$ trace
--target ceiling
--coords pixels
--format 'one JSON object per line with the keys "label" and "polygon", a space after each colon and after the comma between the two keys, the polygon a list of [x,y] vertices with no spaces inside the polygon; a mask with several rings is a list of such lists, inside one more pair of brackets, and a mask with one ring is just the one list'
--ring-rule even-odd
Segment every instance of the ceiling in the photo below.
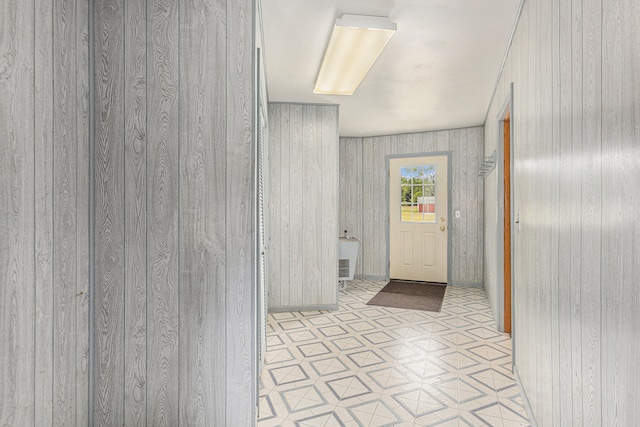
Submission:
{"label": "ceiling", "polygon": [[[340,105],[340,136],[370,136],[475,126],[483,123],[516,16],[520,0],[262,0],[262,14],[269,101],[276,102],[326,103]],[[382,16],[387,16],[397,24],[397,31],[353,96],[313,95],[315,81],[335,20],[345,13]]]}

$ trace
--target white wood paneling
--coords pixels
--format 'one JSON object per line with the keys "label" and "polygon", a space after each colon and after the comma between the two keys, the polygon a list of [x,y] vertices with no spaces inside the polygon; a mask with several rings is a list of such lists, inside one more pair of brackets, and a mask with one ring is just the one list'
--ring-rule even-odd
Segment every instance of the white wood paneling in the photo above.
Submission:
{"label": "white wood paneling", "polygon": [[179,318],[180,290],[179,281],[180,239],[178,227],[180,199],[179,190],[179,153],[180,139],[178,94],[180,77],[179,73],[178,16],[178,4],[164,0],[147,0],[148,41],[147,60],[147,97],[148,101],[147,120],[148,137],[147,150],[147,274],[148,280],[147,307],[148,313],[146,329],[148,354],[147,363],[147,395],[151,405],[147,405],[147,423],[178,425],[179,375]]}
{"label": "white wood paneling", "polygon": [[[368,277],[387,277],[387,207],[386,184],[387,178],[386,155],[395,155],[450,151],[452,163],[451,178],[451,212],[461,210],[461,219],[450,218],[452,255],[452,272],[451,283],[481,284],[483,280],[483,216],[483,201],[482,178],[478,176],[478,168],[482,162],[483,144],[483,127],[386,136],[359,138],[340,138],[340,175],[345,177],[341,182],[340,192],[343,205],[340,215],[340,230],[349,229],[351,234],[362,239],[356,275]],[[362,206],[359,210],[351,208],[352,204]]]}
{"label": "white wood paneling", "polygon": [[105,31],[96,31],[95,44],[96,62],[105,65],[95,70],[96,92],[94,109],[96,113],[95,184],[95,278],[95,344],[96,360],[100,362],[95,367],[94,384],[95,407],[92,415],[95,425],[110,425],[118,422],[124,414],[124,372],[123,325],[124,253],[123,179],[124,117],[122,110],[119,114],[110,114],[114,107],[123,105],[124,81],[123,77],[124,59],[121,54],[123,47],[122,32],[124,15],[122,2],[113,2],[109,4],[96,4],[94,20],[98,22],[96,29],[104,26]]}
{"label": "white wood paneling", "polygon": [[169,2],[165,0],[111,1],[96,3],[96,81],[96,291],[96,371],[94,424],[108,425],[251,425],[255,419],[256,391],[254,373],[256,356],[253,308],[254,156],[255,151],[254,24],[255,5],[254,1]]}
{"label": "white wood paneling", "polygon": [[[321,194],[321,239],[322,243],[321,260],[321,270],[323,274],[323,280],[330,284],[332,271],[337,271],[336,261],[338,248],[335,236],[338,232],[338,224],[339,220],[338,213],[339,204],[338,189],[338,167],[339,163],[338,140],[338,108],[324,108],[320,110],[321,118],[321,165],[331,165],[332,173],[322,174]],[[331,286],[321,286],[321,291],[319,297],[321,304],[331,304],[336,301],[337,289]]]}
{"label": "white wood paneling", "polygon": [[[323,279],[321,270],[322,256],[322,202],[322,175],[332,173],[332,168],[328,167],[326,171],[321,163],[321,149],[322,145],[321,130],[321,122],[322,118],[320,109],[314,105],[302,105],[302,140],[289,142],[293,144],[300,143],[302,151],[302,193],[291,197],[301,197],[303,201],[303,209],[299,214],[303,216],[302,230],[289,230],[293,233],[302,231],[302,259],[303,275],[301,284],[290,283],[289,286],[301,286],[302,292],[302,306],[311,306],[320,304],[319,296],[323,285]],[[299,213],[289,212],[291,216]],[[326,201],[331,204],[331,199]]]}
{"label": "white wood paneling", "polygon": [[[288,283],[284,284],[281,279],[283,268],[280,264],[275,264],[276,260],[281,260],[284,246],[288,254],[290,246],[282,241],[285,232],[289,232],[289,227],[282,224],[281,205],[289,206],[288,194],[286,201],[281,199],[281,189],[284,185],[282,181],[291,182],[288,175],[283,178],[283,171],[280,166],[281,160],[282,144],[270,144],[267,156],[270,182],[267,186],[268,199],[267,212],[269,220],[267,234],[269,252],[267,273],[269,284],[280,282],[281,286],[273,286],[268,290],[269,301],[268,306],[280,304],[282,291],[285,286],[284,293],[288,298],[289,292]],[[269,135],[270,141],[276,141],[281,139],[281,112],[283,108],[277,108],[277,104],[268,104],[269,124]],[[282,230],[282,232],[274,233],[269,230]],[[288,272],[288,267],[283,271]],[[285,132],[287,139],[289,134]],[[285,224],[289,224],[289,220]]]}
{"label": "white wood paneling", "polygon": [[329,105],[270,103],[269,108],[269,168],[270,172],[269,193],[269,238],[270,256],[267,262],[269,278],[269,310],[281,310],[312,308],[331,308],[337,306],[337,249],[339,209],[338,182],[340,178],[338,170],[338,106]]}
{"label": "white wood paneling", "polygon": [[601,284],[602,306],[602,352],[601,367],[603,375],[602,382],[602,425],[634,425],[640,422],[640,410],[637,403],[637,397],[640,393],[640,370],[637,365],[637,356],[640,350],[636,334],[640,328],[640,289],[638,285],[640,266],[638,259],[640,252],[640,199],[638,195],[637,184],[640,174],[640,78],[640,30],[637,23],[640,19],[640,7],[636,1],[620,0],[608,3],[603,9],[602,68],[602,254]]}
{"label": "white wood paneling", "polygon": [[[302,162],[299,157],[303,154],[299,146],[297,150],[291,148],[289,141],[291,140],[290,121],[296,126],[302,119],[302,113],[301,106],[289,106],[288,114],[281,114],[281,120],[276,119],[277,123],[278,136],[284,142],[276,148],[281,156],[270,167],[276,167],[280,176],[280,183],[277,187],[279,192],[276,201],[281,201],[278,205],[271,203],[274,208],[274,214],[278,215],[276,223],[281,231],[278,235],[274,235],[274,240],[279,241],[274,246],[280,253],[276,256],[280,261],[280,268],[276,274],[291,274],[295,267],[288,262],[292,257],[296,258],[300,255],[291,253],[292,243],[287,239],[293,226],[299,226],[302,222],[302,218],[294,218],[290,215],[281,215],[296,207],[296,194],[300,194],[300,190],[296,192],[291,190],[303,184],[298,178],[303,169]],[[281,301],[282,305],[287,305],[292,293],[297,287],[291,288],[291,280],[286,287],[286,283],[281,287],[274,287],[274,301]],[[287,170],[281,170],[280,164],[291,164],[291,168]],[[292,156],[298,158],[295,165],[291,161]],[[302,240],[299,240],[295,246],[300,249]],[[299,180],[294,184],[292,179]],[[299,278],[300,273],[296,273]]]}
{"label": "white wood paneling", "polygon": [[[339,158],[339,174],[340,178],[339,185],[339,222],[340,226],[339,231],[341,237],[346,229],[349,236],[355,237],[361,239],[361,245],[364,237],[363,228],[363,219],[362,204],[363,192],[361,191],[362,181],[362,144],[360,138],[341,138],[339,146],[340,157]],[[355,275],[363,275],[363,259],[362,250],[359,250],[356,262]]]}
{"label": "white wood paneling", "polygon": [[89,403],[90,373],[89,361],[90,330],[87,326],[89,322],[90,310],[90,300],[89,284],[91,275],[90,264],[90,259],[92,252],[89,241],[90,232],[89,223],[89,205],[93,190],[89,182],[91,157],[89,144],[90,136],[90,126],[91,112],[89,95],[91,91],[89,73],[90,64],[89,53],[89,2],[79,1],[76,5],[77,30],[75,40],[77,45],[76,62],[76,79],[75,96],[77,120],[76,124],[77,148],[76,154],[77,176],[76,233],[77,256],[76,275],[76,292],[74,296],[76,307],[76,319],[75,326],[77,333],[75,352],[76,382],[75,393],[75,425],[89,425],[91,416]]}
{"label": "white wood paneling", "polygon": [[147,212],[147,101],[147,74],[146,51],[147,39],[146,0],[135,0],[125,2],[125,12],[126,18],[124,43],[132,58],[125,65],[124,76],[125,91],[124,112],[126,119],[124,182],[125,212],[125,246],[128,252],[125,261],[125,316],[128,320],[124,330],[124,367],[128,380],[124,385],[125,425],[145,425],[147,421],[147,368],[147,336],[138,332],[146,329],[147,315],[147,273],[146,264]]}
{"label": "white wood paneling", "polygon": [[[640,239],[636,183],[640,180],[638,133],[640,107],[638,5],[634,1],[622,0],[604,4],[601,0],[579,0],[558,3],[547,0],[527,0],[485,126],[485,156],[492,152],[498,140],[497,114],[512,82],[515,88],[512,120],[514,157],[514,211],[520,214],[521,226],[514,229],[514,313],[515,363],[537,425],[634,425],[640,422],[637,401],[639,368],[635,362],[640,346],[634,334],[640,324],[637,253]],[[486,203],[498,204],[492,189],[486,189]],[[495,236],[487,234],[485,240],[487,248],[493,247]]]}
{"label": "white wood paneling", "polygon": [[88,25],[87,2],[67,0],[57,2],[7,1],[0,4],[0,70],[0,162],[3,184],[0,194],[0,279],[0,337],[3,343],[0,347],[0,425],[88,425],[88,293],[88,134],[88,64],[87,37]]}
{"label": "white wood paneling", "polygon": [[[282,135],[281,140],[283,145],[283,149],[287,149],[287,141],[290,158],[288,175],[290,193],[284,196],[289,200],[288,212],[299,214],[289,214],[289,227],[290,233],[288,237],[281,233],[280,237],[286,246],[287,237],[289,242],[289,260],[281,256],[278,260],[282,270],[285,274],[283,281],[283,289],[289,289],[288,294],[281,292],[281,302],[273,306],[283,305],[290,306],[294,304],[301,304],[303,296],[303,288],[302,283],[304,279],[303,256],[303,247],[305,236],[300,232],[303,228],[305,207],[304,198],[303,176],[305,172],[303,165],[304,160],[302,147],[300,143],[303,136],[303,106],[299,104],[291,104],[289,108],[289,135]],[[277,268],[276,258],[274,258],[273,268]],[[277,140],[269,136],[270,142]],[[279,229],[271,227],[274,233]],[[286,116],[281,119],[286,122]],[[287,210],[282,214],[287,216]],[[278,167],[283,167],[280,163]],[[274,288],[273,284],[269,285]]]}
{"label": "white wood paneling", "polygon": [[[451,157],[451,167],[452,171],[449,183],[451,198],[449,202],[452,206],[461,206],[460,202],[462,198],[460,192],[460,173],[453,173],[453,171],[459,171],[460,166],[459,163],[460,161],[458,156],[454,154]],[[459,153],[461,149],[461,144],[466,144],[466,129],[457,129],[452,131],[450,139],[450,146],[452,153]],[[460,277],[461,263],[451,261],[451,271],[452,277]],[[460,250],[460,243],[458,239],[451,239],[450,243],[451,247],[451,253],[456,257]],[[455,211],[452,210],[454,213],[453,217],[449,219],[449,225],[458,227],[459,225],[455,217]],[[428,150],[433,146],[429,143]]]}
{"label": "white wood paneling", "polygon": [[[35,68],[34,59],[36,48],[34,38],[35,15],[32,4],[16,0],[1,3],[0,10],[2,64],[0,68],[0,164],[3,185],[0,191],[0,253],[2,257],[0,266],[0,338],[3,343],[0,347],[0,377],[2,381],[0,388],[0,423],[4,425],[34,425],[35,392],[33,381],[36,369],[34,362],[37,358],[34,338],[36,330],[35,318],[36,290],[34,280],[35,251],[34,242],[35,192],[34,173],[35,147],[34,86]],[[55,351],[58,345],[66,351],[67,343],[58,341],[46,352]],[[61,371],[66,386],[68,372],[65,364]],[[53,387],[53,378],[47,378],[46,386]],[[71,276],[67,288],[75,284]],[[76,245],[71,245],[70,250],[74,250]]]}
{"label": "white wood paneling", "polygon": [[[225,368],[226,395],[225,425],[252,425],[256,418],[256,399],[255,362],[256,354],[253,319],[253,305],[252,252],[255,217],[253,204],[254,196],[255,119],[256,109],[254,47],[255,4],[253,0],[227,1],[227,44],[226,141],[219,141],[227,144],[226,172],[227,182],[225,199],[226,205],[226,281],[218,284],[231,291],[226,294],[226,347]],[[221,380],[222,371],[218,371],[213,380]]]}
{"label": "white wood paneling", "polygon": [[181,425],[224,425],[226,384],[218,379],[225,375],[226,359],[225,349],[213,337],[222,337],[226,335],[225,304],[228,287],[220,285],[226,282],[226,267],[219,254],[225,252],[226,224],[219,219],[226,217],[225,204],[218,202],[225,199],[227,179],[224,168],[219,165],[220,158],[226,157],[227,151],[225,124],[226,98],[226,77],[224,73],[209,73],[225,54],[226,45],[211,41],[225,38],[226,30],[222,18],[226,6],[222,1],[208,7],[203,2],[183,1],[180,5],[180,46],[183,53],[180,57],[180,94],[179,99],[180,121],[179,193],[180,243],[179,269],[180,275],[179,330],[179,421]]}
{"label": "white wood paneling", "polygon": [[51,329],[54,313],[54,286],[52,257],[53,249],[54,218],[53,203],[53,120],[54,112],[52,108],[54,93],[52,85],[53,44],[51,40],[53,21],[53,5],[50,1],[41,3],[41,7],[35,9],[35,42],[37,46],[35,61],[35,90],[39,95],[36,99],[35,108],[36,130],[35,137],[35,184],[36,212],[35,219],[36,253],[35,286],[36,310],[35,341],[36,345],[35,376],[35,425],[52,425],[53,407],[53,390],[51,383],[53,376],[53,336]]}
{"label": "white wood paneling", "polygon": [[[59,38],[54,49],[54,66],[53,79],[57,84],[54,89],[54,119],[53,138],[55,142],[53,153],[53,203],[55,207],[53,243],[54,247],[53,260],[54,299],[53,338],[55,343],[53,355],[53,367],[56,379],[53,386],[54,403],[53,412],[54,424],[65,424],[77,421],[76,406],[78,366],[82,359],[78,354],[79,346],[86,347],[80,339],[87,336],[76,325],[79,317],[78,308],[82,307],[75,298],[87,289],[84,283],[78,284],[78,262],[82,261],[80,249],[86,246],[78,247],[78,242],[82,242],[81,236],[87,236],[86,229],[79,234],[77,227],[84,224],[83,218],[79,218],[77,204],[79,195],[77,190],[86,179],[78,179],[79,167],[87,158],[78,158],[79,147],[84,144],[85,133],[78,133],[79,122],[82,118],[82,107],[76,89],[79,82],[76,74],[80,66],[82,45],[78,46],[79,23],[77,13],[78,1],[67,1],[54,3],[54,13],[57,17],[53,30]],[[87,393],[82,393],[82,400],[77,403],[81,405]],[[80,22],[86,22],[86,15]]]}
{"label": "white wood paneling", "polygon": [[559,137],[560,151],[559,155],[560,173],[558,189],[559,193],[558,218],[558,263],[559,267],[558,276],[558,322],[565,326],[558,328],[559,342],[558,352],[560,356],[558,361],[559,379],[559,391],[560,395],[557,403],[560,407],[559,424],[570,426],[574,418],[573,397],[575,393],[572,386],[573,378],[572,365],[572,332],[574,328],[572,320],[575,312],[572,307],[573,283],[579,282],[579,276],[575,278],[571,260],[572,232],[574,225],[573,208],[576,204],[572,191],[573,182],[572,175],[572,147],[573,143],[572,116],[572,81],[574,77],[572,67],[572,23],[573,19],[571,2],[560,2],[559,19],[559,49],[560,67],[558,79],[560,101],[560,133]]}
{"label": "white wood paneling", "polygon": [[363,275],[380,276],[386,275],[386,268],[384,259],[381,266],[377,260],[379,257],[379,237],[378,227],[380,221],[375,219],[380,213],[373,211],[375,204],[375,194],[382,190],[376,186],[379,174],[386,175],[386,172],[382,171],[378,173],[373,171],[374,167],[373,146],[374,138],[358,138],[362,147],[362,177],[360,180],[361,186],[356,191],[362,193],[362,207],[360,212],[354,213],[362,218],[362,233],[360,251],[362,255],[363,267]]}
{"label": "white wood paneling", "polygon": [[[0,59],[0,161],[5,185],[0,190],[0,251],[3,255],[0,294],[1,380],[0,393],[0,425],[252,425],[255,420],[256,393],[253,301],[254,163],[254,47],[255,1],[173,2],[162,0],[47,1],[3,2],[0,8],[0,52],[9,53]],[[89,55],[89,23],[94,22],[95,86],[90,88]],[[93,390],[89,391],[89,334],[94,338]],[[89,331],[89,297],[94,298],[95,329]],[[90,199],[95,203],[95,228],[90,230]],[[90,112],[96,113],[94,135],[89,134]],[[95,233],[95,254],[90,254],[89,233]],[[89,276],[95,276],[95,294],[89,295]],[[90,187],[90,168],[94,169],[94,188]],[[94,105],[89,105],[89,91],[94,91]],[[89,408],[91,392],[94,398],[93,411]],[[89,18],[90,3],[96,8]]]}

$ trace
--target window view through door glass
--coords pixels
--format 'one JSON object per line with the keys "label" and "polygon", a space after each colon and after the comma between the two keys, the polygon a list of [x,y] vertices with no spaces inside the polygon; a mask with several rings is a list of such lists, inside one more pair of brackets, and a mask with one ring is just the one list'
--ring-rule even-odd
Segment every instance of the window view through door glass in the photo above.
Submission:
{"label": "window view through door glass", "polygon": [[401,199],[401,222],[422,222],[435,223],[436,201],[436,165],[424,165],[420,166],[402,167],[400,171]]}

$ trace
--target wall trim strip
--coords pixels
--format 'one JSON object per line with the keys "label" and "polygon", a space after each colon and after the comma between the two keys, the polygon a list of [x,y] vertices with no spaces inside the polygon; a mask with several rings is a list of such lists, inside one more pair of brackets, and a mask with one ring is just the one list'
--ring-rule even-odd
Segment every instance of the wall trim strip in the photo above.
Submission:
{"label": "wall trim strip", "polygon": [[524,7],[526,0],[521,0],[518,10],[516,14],[516,17],[506,49],[503,57],[492,93],[490,100],[487,106],[487,109],[483,123],[485,126],[496,94],[498,89],[507,60],[516,32]]}
{"label": "wall trim strip", "polygon": [[326,305],[320,305],[298,306],[289,306],[273,307],[269,307],[268,312],[271,313],[294,312],[313,311],[335,311],[339,309],[339,304],[328,304]]}
{"label": "wall trim strip", "polygon": [[529,401],[528,397],[524,388],[517,369],[514,362],[513,367],[513,371],[517,386],[518,386],[529,420],[531,427],[539,427],[535,419],[534,414]]}
{"label": "wall trim strip", "polygon": [[457,287],[461,287],[478,288],[482,289],[484,288],[484,284],[483,283],[473,282],[451,282],[447,284],[449,285],[447,286]]}

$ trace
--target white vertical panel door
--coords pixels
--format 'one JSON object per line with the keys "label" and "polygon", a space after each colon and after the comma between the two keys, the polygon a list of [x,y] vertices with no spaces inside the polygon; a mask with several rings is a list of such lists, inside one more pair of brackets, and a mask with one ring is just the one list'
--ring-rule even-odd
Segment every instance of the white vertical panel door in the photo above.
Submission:
{"label": "white vertical panel door", "polygon": [[389,233],[390,251],[389,256],[390,278],[395,279],[447,283],[448,225],[448,182],[448,160],[446,156],[421,157],[396,158],[390,159],[389,184]]}

